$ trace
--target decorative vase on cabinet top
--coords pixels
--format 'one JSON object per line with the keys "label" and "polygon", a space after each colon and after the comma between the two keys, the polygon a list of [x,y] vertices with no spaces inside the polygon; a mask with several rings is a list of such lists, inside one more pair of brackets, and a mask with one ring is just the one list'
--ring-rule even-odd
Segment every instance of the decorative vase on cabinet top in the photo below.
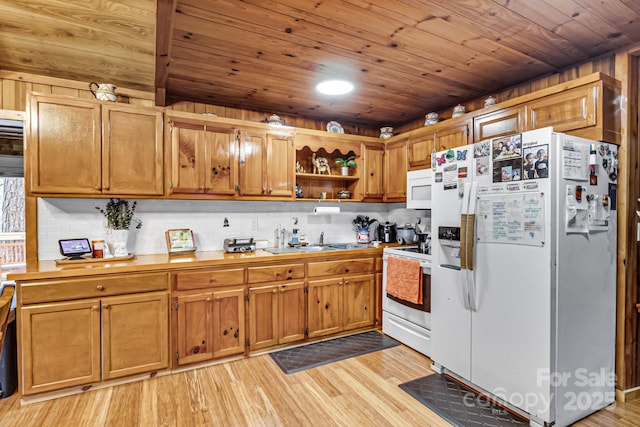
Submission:
{"label": "decorative vase on cabinet top", "polygon": [[[98,84],[94,82],[89,82],[89,89],[96,99],[103,101],[109,101],[114,102],[117,100],[117,96],[115,93],[116,86],[112,84]],[[94,85],[96,88],[95,92],[93,89]]]}

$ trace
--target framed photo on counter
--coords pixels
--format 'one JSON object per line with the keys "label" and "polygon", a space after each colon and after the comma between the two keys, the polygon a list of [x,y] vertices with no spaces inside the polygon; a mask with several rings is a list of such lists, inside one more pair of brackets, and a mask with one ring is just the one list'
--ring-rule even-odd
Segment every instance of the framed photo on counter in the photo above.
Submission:
{"label": "framed photo on counter", "polygon": [[166,241],[169,254],[174,254],[195,252],[196,249],[193,232],[189,229],[171,229],[166,231]]}

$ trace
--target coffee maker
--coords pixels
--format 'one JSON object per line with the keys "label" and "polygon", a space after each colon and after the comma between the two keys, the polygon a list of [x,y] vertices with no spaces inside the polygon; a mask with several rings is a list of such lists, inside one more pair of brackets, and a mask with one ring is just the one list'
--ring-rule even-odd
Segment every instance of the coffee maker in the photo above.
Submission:
{"label": "coffee maker", "polygon": [[378,240],[384,243],[396,243],[396,224],[387,221],[383,223],[379,223],[378,228]]}

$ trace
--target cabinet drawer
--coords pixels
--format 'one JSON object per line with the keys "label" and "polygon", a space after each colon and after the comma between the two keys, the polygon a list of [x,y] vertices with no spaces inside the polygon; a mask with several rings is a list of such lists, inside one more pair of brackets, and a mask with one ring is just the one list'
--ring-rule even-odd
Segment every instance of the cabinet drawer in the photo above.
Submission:
{"label": "cabinet drawer", "polygon": [[217,286],[237,285],[244,283],[244,268],[236,268],[232,269],[220,269],[216,270],[210,269],[193,272],[182,272],[174,274],[176,290],[186,290],[207,288]]}
{"label": "cabinet drawer", "polygon": [[267,282],[282,281],[304,278],[304,264],[298,264],[273,266],[257,267],[252,267],[248,268],[248,282],[251,283]]}
{"label": "cabinet drawer", "polygon": [[154,273],[152,274],[132,274],[116,276],[109,276],[81,279],[55,280],[20,284],[22,304],[27,304],[88,298],[144,292],[168,290],[168,278],[167,273]]}
{"label": "cabinet drawer", "polygon": [[333,275],[338,275],[356,273],[368,273],[374,271],[374,258],[363,258],[361,259],[350,259],[334,261],[312,262],[308,264],[308,276],[313,277]]}

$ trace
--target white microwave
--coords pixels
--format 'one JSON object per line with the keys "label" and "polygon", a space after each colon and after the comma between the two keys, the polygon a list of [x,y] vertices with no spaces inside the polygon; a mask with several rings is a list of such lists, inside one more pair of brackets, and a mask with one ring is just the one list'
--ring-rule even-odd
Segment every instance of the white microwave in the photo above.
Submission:
{"label": "white microwave", "polygon": [[407,172],[407,192],[406,207],[412,209],[431,209],[432,190],[433,180],[433,172],[430,168]]}

